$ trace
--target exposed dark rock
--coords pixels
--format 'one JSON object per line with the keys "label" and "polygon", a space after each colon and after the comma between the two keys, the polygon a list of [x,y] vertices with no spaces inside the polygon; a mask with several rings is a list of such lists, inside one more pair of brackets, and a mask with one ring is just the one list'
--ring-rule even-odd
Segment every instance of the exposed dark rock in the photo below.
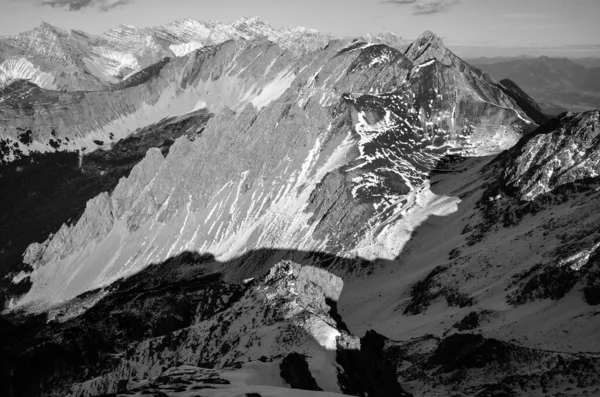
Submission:
{"label": "exposed dark rock", "polygon": [[487,315],[491,313],[488,311],[473,311],[464,316],[461,320],[454,324],[453,328],[455,328],[459,331],[470,331],[478,328]]}
{"label": "exposed dark rock", "polygon": [[305,356],[298,353],[293,352],[285,356],[280,364],[281,378],[294,389],[298,389],[319,391],[323,391],[317,384],[311,373],[307,362]]}
{"label": "exposed dark rock", "polygon": [[394,365],[385,355],[384,349],[386,338],[370,329],[360,341],[360,349],[345,349],[341,346],[337,353],[336,360],[345,371],[338,375],[338,380],[343,393],[352,395],[365,397],[410,396],[399,384],[396,375]]}
{"label": "exposed dark rock", "polygon": [[404,314],[411,315],[415,315],[423,313],[436,299],[443,297],[449,306],[460,307],[472,306],[475,302],[473,298],[462,292],[456,286],[446,285],[443,281],[444,273],[448,268],[440,265],[430,272],[424,279],[419,281],[412,286],[410,294],[412,298],[404,310]]}

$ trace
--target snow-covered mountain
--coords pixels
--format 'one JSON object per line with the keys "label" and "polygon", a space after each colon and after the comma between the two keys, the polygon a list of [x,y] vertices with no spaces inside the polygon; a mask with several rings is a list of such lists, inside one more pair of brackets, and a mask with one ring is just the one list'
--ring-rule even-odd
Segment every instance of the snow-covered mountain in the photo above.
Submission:
{"label": "snow-covered mountain", "polygon": [[277,43],[283,48],[299,53],[314,51],[325,46],[331,37],[320,32],[302,27],[275,29],[256,17],[240,19],[229,24],[212,21],[207,22],[185,19],[150,28],[140,28],[122,25],[97,36],[80,31],[65,31],[45,23],[30,31],[14,36],[0,37],[0,88],[21,79],[30,81],[45,89],[61,91],[94,91],[106,89],[136,72],[157,62],[166,57],[180,57],[200,48],[220,44],[229,40],[248,40],[264,38]]}
{"label": "snow-covered mountain", "polygon": [[[79,43],[83,58],[65,57],[91,73],[71,82],[93,81],[100,88],[62,92],[18,79],[0,90],[0,137],[7,202],[15,211],[3,213],[2,224],[15,225],[38,196],[49,212],[31,218],[50,233],[5,232],[3,281],[6,322],[0,336],[6,343],[1,374],[13,395],[241,395],[476,396],[593,394],[598,386],[598,291],[598,112],[562,115],[550,120],[517,84],[499,83],[455,55],[429,30],[408,46],[394,34],[339,41],[306,29],[274,29],[252,17],[227,25],[186,20],[150,29],[121,27],[98,37],[55,29],[56,43]],[[33,174],[39,183],[57,180],[57,188],[23,189],[24,180]],[[66,83],[73,75],[47,72]],[[312,391],[295,394],[288,387]]]}

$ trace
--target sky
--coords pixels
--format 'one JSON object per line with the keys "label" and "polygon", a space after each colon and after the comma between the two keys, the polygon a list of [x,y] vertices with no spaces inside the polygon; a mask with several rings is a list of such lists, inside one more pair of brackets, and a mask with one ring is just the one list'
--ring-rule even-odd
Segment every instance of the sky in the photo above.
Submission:
{"label": "sky", "polygon": [[75,29],[97,34],[122,24],[144,27],[162,24],[186,17],[201,20],[219,20],[227,23],[243,16],[256,16],[275,27],[292,26],[303,26],[340,36],[356,36],[367,33],[392,32],[412,40],[425,30],[430,30],[441,36],[447,46],[463,57],[492,56],[538,55],[578,57],[583,56],[600,56],[600,0],[215,0],[0,0],[0,36],[16,34],[36,27],[43,21],[64,29]]}

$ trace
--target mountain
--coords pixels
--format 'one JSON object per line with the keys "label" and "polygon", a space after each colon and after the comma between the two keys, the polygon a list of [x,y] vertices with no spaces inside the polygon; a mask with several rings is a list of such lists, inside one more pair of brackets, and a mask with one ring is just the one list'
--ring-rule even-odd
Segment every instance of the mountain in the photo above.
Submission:
{"label": "mountain", "polygon": [[600,106],[600,86],[598,82],[598,69],[589,69],[566,58],[551,58],[543,56],[535,59],[520,59],[495,63],[473,64],[498,79],[509,79],[513,81],[538,100],[547,101],[572,110],[584,110]]}
{"label": "mountain", "polygon": [[[276,37],[249,37],[268,28],[253,18],[227,25],[244,37],[203,46],[179,57],[166,56],[99,91],[55,91],[21,79],[6,85],[1,92],[2,185],[1,262],[4,313],[0,329],[0,386],[3,394],[18,396],[188,395],[407,396],[593,395],[598,392],[598,272],[599,112],[569,113],[550,119],[517,82],[498,81],[456,56],[435,33],[427,31],[404,49],[394,37],[331,40],[315,49],[290,45]],[[201,28],[185,24],[174,30],[184,40]],[[170,43],[170,34],[153,27],[156,43]],[[139,30],[119,28],[120,34],[135,36]],[[209,34],[228,31],[219,24]]]}
{"label": "mountain", "polygon": [[575,63],[579,63],[578,64],[587,68],[595,68],[600,67],[600,57],[582,57],[580,58],[576,58],[572,59]]}
{"label": "mountain", "polygon": [[250,40],[263,37],[295,52],[310,51],[324,47],[330,39],[328,35],[306,28],[286,28],[278,30],[253,17],[240,19],[229,24],[214,21],[202,22],[190,19],[181,20],[165,25],[142,29],[123,25],[97,36],[80,31],[68,32],[45,23],[30,31],[14,36],[0,37],[0,87],[20,79],[27,80],[45,89],[61,91],[93,91],[104,90],[133,74],[167,57],[178,57],[203,47],[219,44],[229,40]]}
{"label": "mountain", "polygon": [[[111,194],[103,194],[90,201],[79,221],[61,228],[45,242],[29,246],[23,260],[29,266],[33,288],[20,304],[58,302],[137,271],[152,262],[159,262],[185,249],[211,253],[220,259],[234,258],[252,250],[275,247],[351,255],[371,255],[372,244],[378,244],[377,255],[392,259],[402,247],[388,236],[397,234],[393,221],[420,200],[429,200],[427,174],[446,154],[467,155],[493,153],[508,147],[535,126],[510,97],[486,76],[482,77],[440,46],[434,55],[454,61],[457,66],[440,64],[436,58],[413,61],[398,51],[381,44],[337,42],[311,57],[282,56],[282,49],[270,42],[230,42],[167,64],[153,81],[112,93],[105,106],[136,111],[134,101],[113,105],[111,100],[149,98],[148,89],[159,100],[151,109],[153,117],[174,110],[173,87],[182,87],[178,99],[193,106],[200,102],[215,114],[197,140],[178,139],[164,159],[159,150],[150,150],[126,180],[122,179]],[[223,269],[232,279],[241,280],[268,268],[267,264]],[[260,54],[261,62],[247,68],[248,62]],[[131,123],[148,122],[135,114]],[[225,97],[218,90],[235,88]],[[379,235],[376,241],[370,241],[372,232]],[[184,181],[203,180],[200,185]],[[428,33],[426,39],[440,40]],[[272,65],[265,76],[265,65]],[[161,105],[162,97],[170,106]]]}
{"label": "mountain", "polygon": [[387,45],[403,52],[405,52],[408,47],[412,42],[412,41],[402,37],[392,32],[383,32],[385,33],[380,33],[375,36],[368,34],[363,35],[359,39],[366,42],[373,43],[378,43]]}
{"label": "mountain", "polygon": [[499,63],[520,60],[534,59],[534,56],[528,55],[522,54],[524,55],[514,56],[486,57],[470,58],[464,59],[471,64],[476,65],[496,64]]}

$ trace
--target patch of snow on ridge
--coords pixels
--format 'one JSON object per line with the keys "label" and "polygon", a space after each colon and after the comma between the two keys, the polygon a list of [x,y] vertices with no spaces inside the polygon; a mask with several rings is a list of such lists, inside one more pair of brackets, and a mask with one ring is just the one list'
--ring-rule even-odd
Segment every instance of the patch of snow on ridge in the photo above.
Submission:
{"label": "patch of snow on ridge", "polygon": [[[448,196],[440,196],[433,193],[428,183],[416,191],[412,191],[409,195],[407,204],[397,209],[390,219],[370,234],[367,234],[352,252],[365,258],[372,260],[378,258],[392,260],[400,254],[416,229],[431,216],[447,216],[456,212],[461,201],[458,197]],[[369,223],[377,225],[379,221],[376,214]]]}
{"label": "patch of snow on ridge", "polygon": [[327,350],[333,351],[337,349],[337,344],[336,340],[338,336],[342,336],[340,332],[332,326],[326,323],[326,322],[319,318],[314,317],[308,320],[308,330],[309,332],[321,346]]}
{"label": "patch of snow on ridge", "polygon": [[132,70],[137,71],[141,68],[135,56],[129,53],[120,52],[102,47],[93,47],[93,53],[100,58],[95,60],[99,68],[105,71],[108,75],[115,76],[122,74],[123,70]]}
{"label": "patch of snow on ridge", "polygon": [[185,55],[203,47],[203,43],[196,41],[186,43],[169,45],[169,49],[178,57],[181,57]]}
{"label": "patch of snow on ridge", "polygon": [[270,103],[276,100],[290,87],[296,76],[294,73],[284,70],[277,75],[271,82],[264,87],[258,96],[251,100],[252,104],[259,110],[265,107]]}
{"label": "patch of snow on ridge", "polygon": [[0,87],[11,83],[16,80],[27,80],[45,89],[58,90],[53,74],[43,72],[36,67],[30,62],[22,57],[17,59],[10,59],[6,60],[0,64]]}
{"label": "patch of snow on ridge", "polygon": [[431,59],[431,60],[424,63],[416,66],[413,70],[413,73],[418,72],[421,68],[425,68],[425,67],[433,65],[436,61],[436,59]]}

